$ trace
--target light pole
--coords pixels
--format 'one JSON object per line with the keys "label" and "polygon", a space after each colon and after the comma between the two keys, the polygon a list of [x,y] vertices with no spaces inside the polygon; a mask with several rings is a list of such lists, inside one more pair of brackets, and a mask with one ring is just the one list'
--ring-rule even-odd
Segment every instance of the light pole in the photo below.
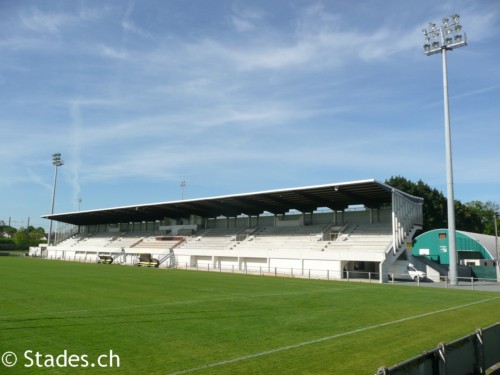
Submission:
{"label": "light pole", "polygon": [[495,239],[495,251],[496,260],[495,258],[496,267],[497,281],[500,282],[500,266],[498,262],[499,262],[498,245],[498,233],[497,222],[499,215],[500,217],[500,212],[495,212],[493,216],[494,221]]}
{"label": "light pole", "polygon": [[181,200],[184,200],[184,192],[186,185],[186,181],[184,180],[182,180],[180,184],[181,188]]}
{"label": "light pole", "polygon": [[[55,168],[53,187],[52,197],[51,214],[51,216],[54,212],[55,195],[56,189],[57,175],[58,167],[63,165],[64,163],[62,159],[61,158],[61,153],[57,153],[52,155],[52,162]],[[50,221],[48,237],[47,245],[50,246],[51,242],[52,230],[52,222],[53,224],[52,218]]]}
{"label": "light pole", "polygon": [[460,24],[460,18],[458,14],[453,14],[451,20],[445,17],[442,21],[442,25],[438,26],[434,23],[429,23],[429,32],[426,28],[422,30],[425,36],[424,51],[427,56],[439,53],[442,54],[443,76],[444,106],[446,153],[447,189],[448,236],[449,236],[449,259],[450,285],[457,285],[457,261],[456,242],[455,219],[454,201],[453,180],[452,155],[450,122],[449,109],[448,90],[447,67],[446,52],[467,45],[465,32],[462,35],[462,27]]}

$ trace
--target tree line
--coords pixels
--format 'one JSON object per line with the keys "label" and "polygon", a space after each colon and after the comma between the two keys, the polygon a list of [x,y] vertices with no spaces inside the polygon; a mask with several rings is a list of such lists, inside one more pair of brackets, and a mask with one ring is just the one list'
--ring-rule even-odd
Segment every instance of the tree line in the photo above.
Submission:
{"label": "tree line", "polygon": [[32,226],[25,228],[21,227],[19,230],[13,227],[6,225],[2,225],[4,226],[0,226],[0,233],[8,233],[11,237],[0,238],[0,245],[13,245],[21,247],[37,246],[41,243],[46,242],[45,237],[45,232],[44,228],[40,227],[36,228]]}
{"label": "tree line", "polygon": [[[400,176],[388,178],[385,182],[388,185],[411,195],[424,198],[423,209],[423,217],[424,221],[422,231],[424,232],[435,229],[448,228],[447,211],[447,199],[441,192],[425,183],[421,180],[414,182]],[[454,201],[455,215],[455,225],[457,230],[490,235],[495,235],[495,220],[499,219],[494,215],[500,211],[500,204],[489,201],[485,202],[477,201],[473,201],[465,203],[456,200]]]}

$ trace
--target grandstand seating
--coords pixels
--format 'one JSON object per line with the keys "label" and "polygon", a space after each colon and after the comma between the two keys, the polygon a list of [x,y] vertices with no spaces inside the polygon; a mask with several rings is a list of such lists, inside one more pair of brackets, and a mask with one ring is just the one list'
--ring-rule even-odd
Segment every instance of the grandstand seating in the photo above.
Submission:
{"label": "grandstand seating", "polygon": [[84,248],[82,247],[91,248],[129,248],[140,242],[145,236],[149,236],[151,233],[135,233],[131,234],[125,233],[104,233],[90,234],[77,234],[63,241],[56,246],[56,248],[66,248],[70,247]]}
{"label": "grandstand seating", "polygon": [[333,251],[338,250],[347,251],[351,250],[362,251],[372,251],[381,252],[386,250],[392,243],[393,238],[391,232],[391,224],[366,224],[364,225],[359,225],[347,226],[335,241],[329,241],[327,245],[325,246],[324,251]]}
{"label": "grandstand seating", "polygon": [[324,245],[323,238],[326,227],[323,225],[313,225],[315,226],[291,227],[262,227],[258,228],[251,234],[243,240],[235,243],[232,248],[239,250],[271,250],[275,251],[288,250],[300,250],[304,251],[321,249]]}
{"label": "grandstand seating", "polygon": [[[332,227],[331,225],[319,225],[296,227],[259,227],[251,231],[246,231],[241,228],[204,230],[196,233],[178,248],[186,250],[227,250],[250,251],[261,250],[284,251],[296,250],[305,251],[323,251],[348,250],[377,251],[384,252],[392,243],[391,224],[367,224],[360,225]],[[337,238],[331,239],[327,236],[334,232]]]}
{"label": "grandstand seating", "polygon": [[[386,251],[393,245],[392,223],[379,224],[358,223],[354,222],[335,225],[328,223],[309,225],[267,225],[250,228],[246,227],[201,229],[193,233],[189,231],[184,235],[149,232],[137,233],[107,233],[77,234],[55,246],[54,256],[64,259],[93,262],[111,258],[114,264],[122,264],[170,267],[180,264],[207,264],[207,268],[222,263],[238,267],[247,267],[248,265],[265,264],[271,265],[284,264],[289,268],[302,267],[306,264],[310,267],[321,267],[318,262],[325,258],[328,267],[332,267],[332,259],[346,257],[346,253],[359,254],[373,262],[386,257]],[[145,255],[155,258],[155,262],[142,260]]]}
{"label": "grandstand seating", "polygon": [[198,250],[202,249],[207,250],[228,250],[235,244],[239,234],[246,230],[243,228],[232,228],[230,229],[216,229],[202,230],[195,233],[186,240],[179,248],[186,250]]}
{"label": "grandstand seating", "polygon": [[171,249],[177,246],[186,239],[182,236],[150,236],[142,239],[130,247],[137,249],[162,249],[166,250]]}
{"label": "grandstand seating", "polygon": [[[243,228],[217,229],[200,230],[189,236],[155,236],[150,233],[118,234],[111,234],[107,233],[75,235],[57,245],[60,248],[111,248],[131,248],[170,249],[177,246],[184,249],[207,249],[222,250],[250,248],[281,250],[297,249],[310,250],[316,250],[331,245],[327,247],[350,247],[370,245],[379,249],[381,245],[388,246],[392,240],[391,228],[390,224],[359,224],[334,227],[330,225],[295,226],[289,227],[259,227],[251,229]],[[335,233],[336,239],[329,239],[330,233]]]}
{"label": "grandstand seating", "polygon": [[77,234],[60,243],[57,247],[61,249],[88,250],[107,250],[113,253],[119,249],[137,249],[141,251],[146,249],[167,250],[175,248],[192,251],[201,250],[227,250],[250,251],[260,250],[287,251],[293,250],[302,251],[347,251],[351,250],[372,251],[384,251],[392,244],[391,223],[384,224],[358,224],[338,226],[324,225],[270,227],[266,226],[249,229],[245,227],[225,229],[206,229],[200,230],[188,236],[156,236],[151,233],[117,233]]}

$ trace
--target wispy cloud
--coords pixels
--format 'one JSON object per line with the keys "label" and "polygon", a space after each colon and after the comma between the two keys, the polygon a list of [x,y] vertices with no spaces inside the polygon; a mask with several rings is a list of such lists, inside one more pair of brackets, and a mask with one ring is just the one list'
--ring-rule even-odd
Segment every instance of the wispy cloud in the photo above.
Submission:
{"label": "wispy cloud", "polygon": [[21,15],[21,17],[23,24],[27,29],[38,32],[58,33],[65,26],[73,24],[77,22],[77,17],[68,14],[60,13],[49,13],[40,11],[38,8],[34,8],[29,13]]}
{"label": "wispy cloud", "polygon": [[38,33],[47,33],[56,34],[61,33],[66,27],[72,27],[81,23],[81,22],[94,21],[100,18],[103,11],[89,8],[82,9],[78,12],[64,12],[44,11],[37,7],[34,7],[26,11],[22,12],[20,16],[22,23],[26,29],[34,31]]}
{"label": "wispy cloud", "polygon": [[48,191],[51,191],[53,186],[46,181],[37,173],[30,169],[28,169],[27,172],[28,172],[29,180],[37,185],[41,186],[42,187]]}
{"label": "wispy cloud", "polygon": [[456,99],[464,98],[474,96],[481,95],[497,91],[500,91],[500,84],[496,85],[481,88],[464,93],[460,94],[453,95],[453,98]]}
{"label": "wispy cloud", "polygon": [[265,12],[254,7],[249,7],[248,4],[243,5],[242,3],[236,2],[232,6],[233,13],[230,17],[232,23],[236,30],[240,32],[248,32],[256,30],[260,21],[264,19],[266,15]]}
{"label": "wispy cloud", "polygon": [[[416,27],[412,29],[402,28],[398,30],[396,25],[391,29],[386,28],[358,30],[352,29],[342,29],[334,22],[338,17],[325,11],[322,7],[312,7],[309,11],[304,13],[296,23],[296,28],[292,31],[292,37],[285,38],[281,35],[263,34],[257,33],[251,41],[247,41],[244,45],[235,45],[208,38],[204,38],[190,45],[184,44],[185,54],[195,56],[200,60],[218,60],[232,63],[236,69],[241,71],[265,69],[302,68],[306,67],[310,69],[316,67],[347,65],[353,60],[360,59],[369,61],[386,58],[390,55],[403,52],[411,48],[420,35],[420,30]],[[249,23],[238,18],[240,30],[252,27]]]}
{"label": "wispy cloud", "polygon": [[121,24],[124,30],[138,35],[142,37],[148,38],[152,38],[152,34],[139,27],[136,25],[131,21],[127,19],[124,19]]}
{"label": "wispy cloud", "polygon": [[100,50],[104,56],[116,59],[125,60],[130,56],[127,53],[122,50],[117,50],[114,48],[109,46],[103,45],[99,48]]}

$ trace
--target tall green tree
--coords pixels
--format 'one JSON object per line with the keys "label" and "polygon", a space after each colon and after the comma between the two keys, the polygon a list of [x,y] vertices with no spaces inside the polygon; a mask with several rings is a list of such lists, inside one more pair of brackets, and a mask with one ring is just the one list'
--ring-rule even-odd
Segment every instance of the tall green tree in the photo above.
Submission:
{"label": "tall green tree", "polygon": [[17,230],[15,228],[8,225],[0,225],[0,234],[1,232],[5,233],[12,234],[16,233]]}
{"label": "tall green tree", "polygon": [[14,234],[13,239],[14,243],[19,246],[37,246],[41,241],[44,235],[44,229],[40,227],[35,229],[32,225],[27,228],[21,228]]}
{"label": "tall green tree", "polygon": [[[495,221],[494,217],[496,213],[498,214],[500,210],[500,205],[490,201],[484,203],[480,201],[472,201],[464,204],[469,208],[477,213],[480,218],[481,222],[483,226],[483,234],[495,235]],[[500,220],[497,220],[497,225],[500,226]]]}
{"label": "tall green tree", "polygon": [[481,233],[485,234],[485,223],[477,210],[467,204],[463,204],[459,201],[455,201],[455,209],[456,225],[457,229],[470,232],[477,233]]}
{"label": "tall green tree", "polygon": [[[386,180],[386,184],[412,195],[424,198],[423,211],[424,220],[423,231],[448,227],[447,212],[447,199],[441,192],[425,183],[421,180],[415,183],[400,176],[396,176]],[[498,212],[498,206],[490,202],[486,204],[477,201],[466,204],[462,204],[459,200],[454,200],[455,214],[455,223],[456,229],[464,231],[479,233],[493,234],[493,208],[496,207]]]}
{"label": "tall green tree", "polygon": [[447,201],[443,194],[436,189],[432,188],[421,180],[415,183],[400,176],[392,177],[385,181],[385,183],[397,189],[414,196],[424,198],[423,209],[423,231],[447,227]]}

